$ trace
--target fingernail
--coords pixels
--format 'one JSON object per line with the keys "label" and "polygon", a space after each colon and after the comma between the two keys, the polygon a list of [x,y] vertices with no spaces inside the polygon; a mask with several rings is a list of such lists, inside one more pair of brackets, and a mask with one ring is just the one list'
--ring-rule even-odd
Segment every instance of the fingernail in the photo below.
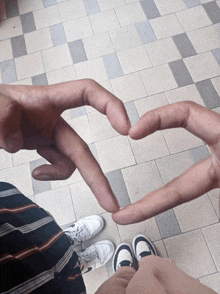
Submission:
{"label": "fingernail", "polygon": [[21,148],[20,144],[21,146],[22,134],[20,130],[15,133],[11,135],[10,135],[6,138],[6,142],[7,146],[11,152],[19,150]]}

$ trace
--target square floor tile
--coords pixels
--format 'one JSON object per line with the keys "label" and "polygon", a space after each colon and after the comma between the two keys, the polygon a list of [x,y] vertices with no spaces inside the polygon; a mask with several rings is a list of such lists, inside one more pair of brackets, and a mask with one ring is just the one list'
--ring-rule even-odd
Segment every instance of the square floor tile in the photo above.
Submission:
{"label": "square floor tile", "polygon": [[167,145],[161,132],[159,131],[155,133],[148,136],[147,137],[140,140],[134,140],[130,139],[131,146],[136,160],[137,164],[152,160],[158,158],[169,155],[170,153],[168,149]]}
{"label": "square floor tile", "polygon": [[162,17],[150,20],[151,25],[158,39],[160,39],[176,35],[184,32],[184,31],[179,22],[175,14],[171,14]]}
{"label": "square floor tile", "polygon": [[180,53],[183,59],[184,58],[189,57],[197,54],[192,44],[189,39],[189,38],[186,33],[184,33],[182,34],[176,35],[172,37],[174,42]]}
{"label": "square floor tile", "polygon": [[76,220],[76,217],[74,212],[73,207],[70,191],[68,187],[64,187],[53,190],[44,192],[40,194],[35,195],[36,203],[43,208],[51,213],[54,218],[59,225],[64,225],[68,223],[72,222]]}
{"label": "square floor tile", "polygon": [[220,234],[220,223],[219,223],[203,228],[202,231],[204,235],[209,248],[215,263],[219,272],[220,268],[220,259],[219,252]]}
{"label": "square floor tile", "polygon": [[74,66],[73,65],[69,65],[71,66],[61,68],[59,69],[48,72],[47,73],[48,84],[52,84],[64,82],[75,80],[77,79],[77,78]]}
{"label": "square floor tile", "polygon": [[13,85],[32,85],[32,79],[30,78],[25,79],[21,80],[11,83]]}
{"label": "square floor tile", "polygon": [[[197,230],[183,234],[164,240],[167,251],[170,258],[174,261],[177,266],[189,275],[195,278],[214,273],[216,272],[216,268],[213,262],[210,252],[202,234],[201,230]],[[203,258],[201,263],[201,255]]]}
{"label": "square floor tile", "polygon": [[189,152],[191,156],[194,161],[195,164],[199,162],[204,159],[208,158],[210,155],[209,151],[207,147],[208,146],[201,146],[199,147],[194,148],[190,150],[189,151]]}
{"label": "square floor tile", "polygon": [[135,164],[135,160],[127,137],[118,136],[118,137],[111,138],[106,140],[97,142],[96,145],[98,154],[100,161],[101,166],[103,170],[105,173],[122,168]]}
{"label": "square floor tile", "polygon": [[195,82],[196,82],[204,80],[220,75],[220,68],[217,62],[210,51],[196,56],[189,57],[185,59],[184,60],[185,63],[194,81]]}
{"label": "square floor tile", "polygon": [[23,33],[22,31],[22,27],[20,17],[14,17],[10,19],[7,19],[1,22],[1,28],[0,41],[3,40],[17,36],[21,35]]}
{"label": "square floor tile", "polygon": [[89,78],[96,80],[98,82],[104,81],[108,80],[108,78],[104,64],[104,63],[101,57],[94,59],[75,64],[75,68],[78,79]]}
{"label": "square floor tile", "polygon": [[2,78],[2,83],[5,84],[15,82],[17,79],[16,69],[15,66],[14,59],[10,59],[12,60],[3,61],[0,66],[1,70]]}
{"label": "square floor tile", "polygon": [[71,65],[73,62],[71,57],[69,48],[67,44],[66,44],[59,46],[45,50],[42,52],[42,56],[45,69],[46,72],[57,69],[67,66]]}
{"label": "square floor tile", "polygon": [[94,140],[95,141],[105,140],[106,139],[117,136],[120,134],[114,130],[106,116],[101,113],[97,112],[92,112],[88,114],[88,117],[92,132]]}
{"label": "square floor tile", "polygon": [[147,0],[143,1],[140,1],[140,3],[145,14],[148,20],[151,19],[156,18],[161,16],[159,11],[156,5],[155,4],[154,0]]}
{"label": "square floor tile", "polygon": [[142,80],[145,86],[148,95],[151,95],[166,91],[177,87],[177,84],[169,67],[166,63],[165,65],[161,65],[153,68],[147,69],[144,70],[140,72]]}
{"label": "square floor tile", "polygon": [[193,8],[177,12],[176,14],[185,31],[190,31],[198,29],[212,24],[203,7],[202,5],[194,7]]}
{"label": "square floor tile", "polygon": [[168,257],[164,244],[162,240],[158,241],[157,241],[153,243],[156,248],[156,249],[158,256],[165,258],[166,258]]}
{"label": "square floor tile", "polygon": [[173,209],[170,209],[160,214],[155,217],[162,239],[167,238],[178,235],[182,233],[177,219]]}
{"label": "square floor tile", "polygon": [[190,152],[184,152],[169,156],[159,159],[155,160],[158,167],[161,176],[164,184],[166,184],[172,180],[180,175],[194,164],[194,163],[189,153]]}
{"label": "square floor tile", "polygon": [[19,15],[18,5],[18,1],[10,0],[6,1],[5,2],[6,14],[7,18],[11,18],[15,17]]}
{"label": "square floor tile", "polygon": [[145,47],[150,58],[154,66],[155,66],[170,62],[171,61],[176,60],[181,58],[181,56],[175,45],[174,40],[173,42],[172,38],[165,38],[167,39],[158,40],[158,41],[146,44]]}
{"label": "square floor tile", "polygon": [[124,102],[132,101],[133,100],[147,96],[147,94],[143,84],[140,77],[139,73],[134,73],[114,79],[111,80],[111,83],[114,94],[121,100]]}
{"label": "square floor tile", "polygon": [[110,0],[112,1],[106,0],[98,0],[99,5],[102,11],[105,10],[106,10],[122,6],[124,7],[125,3],[126,5],[125,0]]}
{"label": "square floor tile", "polygon": [[220,49],[216,49],[212,50],[212,53],[219,65],[220,65]]}
{"label": "square floor tile", "polygon": [[112,54],[104,55],[103,57],[103,61],[105,65],[106,71],[109,78],[109,79],[113,79],[124,75],[120,62],[116,53],[110,53]]}
{"label": "square floor tile", "polygon": [[32,54],[20,57],[15,59],[15,62],[17,74],[18,79],[22,79],[33,76],[38,75],[44,72],[44,68],[42,59],[40,51]]}
{"label": "square floor tile", "polygon": [[44,6],[47,7],[57,4],[57,0],[43,0]]}
{"label": "square floor tile", "polygon": [[0,149],[0,170],[3,169],[10,167],[14,166],[13,165],[12,158],[12,154],[9,153],[2,149]]}
{"label": "square floor tile", "polygon": [[18,0],[18,5],[20,13],[20,14],[24,14],[30,12],[44,8],[43,1],[41,0],[20,0],[19,2]]}
{"label": "square floor tile", "polygon": [[139,121],[140,117],[138,114],[137,109],[135,105],[134,101],[131,101],[124,104],[124,105],[126,109],[126,111],[130,120],[131,124],[132,127],[134,125]]}
{"label": "square floor tile", "polygon": [[218,271],[218,273],[206,276],[199,279],[200,282],[206,286],[212,289],[217,293],[220,293],[220,274]]}
{"label": "square floor tile", "polygon": [[45,73],[32,77],[32,84],[38,86],[48,85],[48,83],[46,73]]}
{"label": "square floor tile", "polygon": [[97,13],[98,14],[90,15],[89,17],[92,28],[94,32],[94,34],[96,34],[109,31],[110,30],[116,29],[120,27],[118,20],[113,9],[109,9],[109,10]]}
{"label": "square floor tile", "polygon": [[197,53],[201,53],[218,48],[220,47],[220,38],[218,34],[213,26],[209,26],[209,27],[204,28],[190,32],[189,31],[188,36]]}
{"label": "square floor tile", "polygon": [[81,175],[78,170],[77,168],[72,175],[67,179],[66,180],[52,181],[51,182],[52,189],[55,189],[66,186],[76,183],[84,181],[83,180],[83,179]]}
{"label": "square floor tile", "polygon": [[93,35],[93,32],[91,27],[90,22],[88,17],[82,17],[82,18],[71,20],[63,23],[65,32],[67,37],[67,41],[70,42],[89,36]]}
{"label": "square floor tile", "polygon": [[135,26],[136,25],[132,25],[124,27],[118,29],[112,30],[108,32],[112,42],[114,48],[116,52],[119,51],[131,48],[138,46],[140,46],[142,43],[141,39]]}
{"label": "square floor tile", "polygon": [[81,41],[83,40],[79,40],[75,41],[68,43],[69,48],[72,59],[74,64],[88,60],[87,59],[87,58],[83,42]]}
{"label": "square floor tile", "polygon": [[178,206],[174,208],[175,213],[177,217],[182,232],[185,232],[204,227],[205,226],[213,224],[219,221],[212,206],[211,202],[208,197],[208,195],[204,195],[200,197],[191,201]]}
{"label": "square floor tile", "polygon": [[90,189],[85,182],[79,182],[74,184],[70,185],[70,189],[74,208],[77,220],[81,219],[83,217],[90,215],[97,214],[105,212],[105,211],[99,204],[94,195]]}
{"label": "square floor tile", "polygon": [[35,160],[39,159],[42,157],[34,150],[21,150],[17,152],[12,155],[13,159],[13,163],[14,165],[18,165],[24,163]]}
{"label": "square floor tile", "polygon": [[179,87],[182,87],[188,85],[193,84],[193,81],[191,76],[185,64],[182,59],[178,59],[180,60],[176,60],[169,63],[169,66],[177,83]]}
{"label": "square floor tile", "polygon": [[18,36],[11,38],[11,43],[13,55],[14,59],[15,58],[26,55],[27,53],[26,45],[25,42],[24,35],[19,35],[21,36]]}
{"label": "square floor tile", "polygon": [[57,4],[52,6],[39,10],[33,12],[36,26],[37,29],[45,28],[52,25],[57,24],[61,22],[61,18],[59,12]]}
{"label": "square floor tile", "polygon": [[214,86],[220,97],[220,77],[216,77],[216,78],[211,79],[212,83]]}
{"label": "square floor tile", "polygon": [[169,149],[171,153],[172,154],[190,149],[196,147],[203,145],[203,141],[197,137],[193,135],[186,130],[182,128],[178,128],[174,129],[170,129],[164,130],[162,132],[164,136]]}
{"label": "square floor tile", "polygon": [[53,42],[52,44],[51,36],[49,28],[44,28],[46,29],[39,30],[32,32],[28,33],[24,35],[27,49],[28,54],[47,49],[53,47]]}
{"label": "square floor tile", "polygon": [[212,109],[220,106],[220,98],[211,81],[209,80],[204,80],[206,81],[201,81],[196,83],[196,86],[204,102],[205,106]]}
{"label": "square floor tile", "polygon": [[88,59],[91,59],[99,57],[103,55],[109,54],[114,52],[114,49],[112,45],[111,40],[108,33],[106,31],[105,33],[97,34],[90,37],[84,38],[82,39]]}
{"label": "square floor tile", "polygon": [[138,22],[144,21],[146,20],[146,16],[139,2],[135,3],[129,4],[128,5],[116,8],[115,7],[115,12],[119,21],[119,22],[122,27],[125,26],[137,23]]}
{"label": "square floor tile", "polygon": [[139,22],[135,24],[139,34],[143,43],[143,44],[147,44],[147,43],[156,41],[157,39],[156,35],[155,34],[149,21],[147,20],[145,21]]}
{"label": "square floor tile", "polygon": [[1,181],[10,183],[13,185],[27,197],[33,195],[32,181],[31,178],[30,168],[28,163],[24,163],[26,164],[22,164],[4,169],[0,171],[0,175]]}
{"label": "square floor tile", "polygon": [[63,24],[61,23],[62,24],[57,24],[50,27],[50,31],[53,44],[53,46],[58,46],[66,43],[67,42],[67,38],[65,32]]}
{"label": "square floor tile", "polygon": [[124,74],[128,74],[134,72],[145,69],[146,68],[152,67],[152,64],[149,58],[144,46],[140,46],[138,47],[137,47],[125,50],[117,53],[118,58],[122,67]]}
{"label": "square floor tile", "polygon": [[187,8],[191,8],[196,6],[201,5],[201,4],[200,0],[184,0],[184,2],[187,7]]}
{"label": "square floor tile", "polygon": [[212,1],[210,2],[205,4],[202,6],[206,9],[205,10],[213,24],[219,23],[220,21],[220,8],[217,3],[218,2]]}
{"label": "square floor tile", "polygon": [[145,235],[152,241],[160,240],[161,238],[157,224],[154,217],[139,223],[127,225],[125,226],[118,225],[118,228],[122,243],[123,242],[127,242],[131,244],[132,244],[133,237],[138,234],[143,234]]}
{"label": "square floor tile", "polygon": [[99,4],[97,0],[83,0],[85,8],[87,12],[87,15],[91,15],[97,13],[101,11],[100,8]]}
{"label": "square floor tile", "polygon": [[163,186],[162,180],[156,165],[154,161],[149,162],[130,167],[123,169],[122,172],[127,188],[131,200],[131,204],[142,199],[143,197],[157,189]]}
{"label": "square floor tile", "polygon": [[83,0],[75,0],[73,1],[67,1],[59,3],[58,5],[61,18],[62,22],[67,21],[78,18],[83,17],[87,15],[86,10],[84,5]]}
{"label": "square floor tile", "polygon": [[183,87],[172,90],[165,93],[169,103],[174,103],[188,100],[192,101],[196,103],[204,106],[204,104],[203,100],[200,95],[195,85],[190,85]]}
{"label": "square floor tile", "polygon": [[5,2],[4,1],[0,1],[0,9],[1,13],[0,17],[0,21],[7,19],[6,10]]}
{"label": "square floor tile", "polygon": [[92,134],[91,129],[88,118],[86,115],[84,115],[79,117],[73,118],[70,120],[68,120],[68,123],[82,139],[88,144],[92,143],[94,141],[93,138]]}
{"label": "square floor tile", "polygon": [[33,12],[29,12],[29,13],[24,14],[20,16],[21,18],[21,22],[24,35],[25,34],[36,30],[35,22],[34,19]]}
{"label": "square floor tile", "polygon": [[154,109],[168,104],[168,102],[164,93],[159,94],[155,95],[145,98],[134,101],[136,106],[140,117],[146,113],[147,112]]}
{"label": "square floor tile", "polygon": [[183,0],[178,0],[172,1],[174,0],[168,0],[165,2],[162,0],[154,0],[156,4],[161,15],[168,14],[181,10],[185,9],[186,7]]}
{"label": "square floor tile", "polygon": [[0,43],[0,62],[9,60],[13,58],[13,56],[11,44],[10,39],[2,41]]}

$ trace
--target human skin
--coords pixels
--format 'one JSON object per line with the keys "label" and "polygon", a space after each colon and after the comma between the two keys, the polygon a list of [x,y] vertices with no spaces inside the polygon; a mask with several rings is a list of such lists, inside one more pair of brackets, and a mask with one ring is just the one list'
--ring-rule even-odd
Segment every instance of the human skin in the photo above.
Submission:
{"label": "human skin", "polygon": [[109,184],[100,167],[90,151],[88,146],[60,115],[67,109],[78,107],[84,105],[90,105],[102,113],[106,115],[113,128],[122,135],[128,135],[130,124],[124,105],[121,101],[93,80],[87,79],[57,84],[49,86],[28,86],[0,85],[0,147],[9,152],[13,153],[23,149],[35,150],[51,164],[38,167],[32,172],[32,176],[38,180],[56,180],[67,179],[74,171],[77,168],[103,208],[110,212],[114,212],[118,210],[119,206],[116,198],[111,189]]}

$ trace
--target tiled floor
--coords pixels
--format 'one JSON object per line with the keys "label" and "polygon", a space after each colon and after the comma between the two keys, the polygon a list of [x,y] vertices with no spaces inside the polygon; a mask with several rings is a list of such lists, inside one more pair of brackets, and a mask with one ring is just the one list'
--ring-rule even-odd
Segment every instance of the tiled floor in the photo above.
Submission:
{"label": "tiled floor", "polygon": [[[0,0],[1,19],[0,26],[0,83],[42,85],[89,77],[94,79],[116,95],[123,101],[133,124],[146,112],[156,107],[188,99],[220,112],[220,1],[203,0],[57,0]],[[30,173],[34,168],[44,162],[35,152],[21,151],[13,155],[0,151],[0,179],[13,183],[26,195],[51,212],[61,226],[65,227],[81,217],[92,214],[101,214],[107,222],[104,230],[95,240],[107,238],[117,244],[122,241],[131,241],[133,236],[137,233],[143,232],[151,238],[161,256],[170,256],[178,266],[190,275],[220,293],[220,225],[218,219],[218,205],[219,191],[213,191],[191,202],[182,205],[141,223],[128,226],[118,226],[112,221],[111,216],[100,207],[78,172],[65,181],[53,182],[39,182],[32,179]],[[163,185],[197,162],[209,155],[208,149],[201,140],[181,129],[158,132],[140,141],[134,141],[127,137],[123,137],[113,130],[105,117],[89,107],[82,108],[65,112],[64,117],[89,145],[94,155],[98,160],[122,206],[140,199],[146,194]],[[111,262],[105,267],[84,276],[89,293],[94,293],[98,286],[112,274]]]}

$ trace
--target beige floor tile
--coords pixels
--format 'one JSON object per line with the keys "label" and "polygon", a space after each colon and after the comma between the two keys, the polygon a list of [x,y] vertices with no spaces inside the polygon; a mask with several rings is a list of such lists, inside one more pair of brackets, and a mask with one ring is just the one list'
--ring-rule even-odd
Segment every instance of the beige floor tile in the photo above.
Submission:
{"label": "beige floor tile", "polygon": [[24,163],[38,159],[42,158],[41,157],[35,150],[21,150],[16,153],[15,152],[12,156],[13,158],[13,163],[14,165],[18,165]]}
{"label": "beige floor tile", "polygon": [[114,48],[116,52],[119,51],[124,50],[138,46],[142,45],[142,42],[135,25],[131,25],[117,29],[109,31],[109,34]]}
{"label": "beige floor tile", "polygon": [[48,72],[47,73],[48,84],[53,84],[70,81],[78,79],[77,78],[76,73],[74,65],[70,65],[70,66],[65,67]]}
{"label": "beige floor tile", "polygon": [[121,100],[125,103],[126,102],[127,102],[147,96],[147,93],[145,89],[142,81],[138,72],[137,73],[133,73],[117,78],[111,80],[111,83],[114,94]]}
{"label": "beige floor tile", "polygon": [[202,53],[211,50],[216,49],[220,47],[220,38],[214,27],[215,26],[207,26],[209,27],[202,28],[188,33],[188,36],[197,53]]}
{"label": "beige floor tile", "polygon": [[212,205],[210,200],[207,195],[204,195],[187,203],[185,203],[175,208],[174,209],[177,218],[182,232],[186,232],[192,230],[216,223],[218,219]]}
{"label": "beige floor tile", "polygon": [[18,0],[18,5],[20,14],[24,14],[30,12],[44,8],[43,1],[41,0],[20,0],[19,2]]}
{"label": "beige floor tile", "polygon": [[194,278],[197,278],[206,275],[215,273],[217,271],[204,238],[200,230],[197,230],[190,232],[169,238],[164,240],[165,246],[169,256],[175,263],[178,267],[188,274]]}
{"label": "beige floor tile", "polygon": [[30,77],[44,73],[44,69],[42,57],[40,52],[39,52],[24,56],[17,58],[15,58],[15,64],[17,72],[17,76],[18,80],[24,79]]}
{"label": "beige floor tile", "polygon": [[1,28],[0,41],[3,40],[8,39],[13,37],[18,36],[22,34],[22,29],[20,17],[14,17],[5,20],[1,22]]}
{"label": "beige floor tile", "polygon": [[108,78],[104,64],[104,63],[101,57],[98,57],[98,58],[76,64],[75,65],[76,72],[77,76],[79,79],[88,78],[94,79],[95,81],[100,82],[108,80]]}
{"label": "beige floor tile", "polygon": [[196,82],[201,81],[207,79],[215,77],[219,75],[220,75],[220,68],[217,62],[211,52],[207,52],[205,53],[183,59],[195,83]]}
{"label": "beige floor tile", "polygon": [[154,0],[157,7],[161,15],[168,14],[181,10],[186,9],[186,5],[185,5],[183,0],[178,0],[172,1],[174,0],[168,0],[165,2],[162,0]]}
{"label": "beige floor tile", "polygon": [[156,108],[158,108],[162,106],[167,105],[168,103],[167,99],[164,93],[159,94],[155,95],[140,99],[135,101],[135,105],[138,111],[138,113],[140,117],[146,113],[147,112]]}
{"label": "beige floor tile", "polygon": [[139,2],[135,3],[129,4],[128,5],[121,7],[115,8],[115,12],[120,23],[121,27],[137,23],[137,22],[146,21],[146,17],[141,6]]}
{"label": "beige floor tile", "polygon": [[98,289],[108,278],[108,270],[107,272],[106,266],[104,266],[100,268],[85,274],[83,277],[85,283],[86,289],[86,293],[89,294],[94,294]]}
{"label": "beige floor tile", "polygon": [[92,28],[94,32],[94,34],[97,34],[109,31],[110,30],[116,29],[120,27],[118,20],[113,9],[111,9],[91,15],[89,17]]}
{"label": "beige floor tile", "polygon": [[37,29],[45,28],[61,22],[61,18],[59,12],[58,6],[57,5],[53,5],[43,9],[39,10],[33,12],[35,23]]}
{"label": "beige floor tile", "polygon": [[204,106],[204,103],[195,85],[193,84],[194,85],[190,85],[172,90],[171,91],[167,91],[165,94],[169,103],[174,103],[189,100]]}
{"label": "beige floor tile", "polygon": [[210,199],[214,209],[215,209],[216,214],[219,219],[220,219],[219,208],[220,207],[219,204],[220,195],[220,191],[219,189],[215,189],[213,190],[209,192],[208,191],[208,195]]}
{"label": "beige floor tile", "polygon": [[3,169],[10,167],[14,166],[13,165],[12,156],[13,155],[9,153],[2,149],[0,149],[0,170]]}
{"label": "beige floor tile", "polygon": [[152,242],[155,241],[160,240],[161,238],[157,224],[154,217],[139,223],[124,226],[118,225],[118,228],[121,239],[121,242],[127,242],[131,244],[132,244],[132,241],[135,235],[139,234],[143,234],[149,238]]}
{"label": "beige floor tile", "polygon": [[178,50],[175,45],[174,40],[173,42],[172,38],[166,38],[161,40],[160,40],[146,44],[145,47],[150,58],[153,64],[153,66],[155,66],[163,64],[179,59],[181,59],[181,56]]}
{"label": "beige floor tile", "polygon": [[153,161],[131,167],[122,170],[122,172],[128,192],[132,203],[133,203],[141,199],[149,193],[163,186],[163,184],[159,173],[155,163],[156,162]]}
{"label": "beige floor tile", "polygon": [[42,54],[43,61],[45,68],[45,70],[46,72],[62,68],[73,64],[73,63],[67,43],[63,45],[59,46],[48,49],[43,51]]}
{"label": "beige floor tile", "polygon": [[109,36],[108,32],[103,32],[105,33],[98,34],[88,37],[84,38],[83,41],[86,53],[88,59],[91,59],[99,57],[104,55],[109,54],[114,52],[114,49],[112,45],[111,40]]}
{"label": "beige floor tile", "polygon": [[70,120],[68,120],[68,123],[81,138],[88,144],[92,143],[94,141],[93,138],[90,125],[89,126],[89,121],[87,116],[86,115],[82,115],[84,116],[77,117]]}
{"label": "beige floor tile", "polygon": [[200,146],[204,145],[203,141],[197,137],[193,135],[186,130],[182,128],[178,128],[174,129],[170,129],[164,130],[162,132],[164,136],[169,149],[171,153],[172,154],[183,151]]}
{"label": "beige floor tile", "polygon": [[43,208],[51,213],[54,218],[59,225],[64,225],[64,224],[72,222],[76,220],[76,217],[73,208],[70,191],[68,187],[64,187],[45,192],[35,195],[36,203]]}
{"label": "beige floor tile", "polygon": [[86,10],[84,5],[83,0],[75,0],[73,1],[66,1],[58,4],[59,11],[61,18],[62,22],[67,21],[78,18],[83,17],[87,15]]}
{"label": "beige floor tile", "polygon": [[199,281],[206,286],[212,289],[218,293],[220,293],[220,272],[217,273],[212,275],[211,275],[200,278]]}
{"label": "beige floor tile", "polygon": [[45,29],[40,30],[25,34],[24,36],[26,45],[27,51],[28,54],[43,50],[53,47],[53,45],[49,28],[45,28]]}
{"label": "beige floor tile", "polygon": [[148,95],[152,95],[173,89],[177,87],[177,85],[172,73],[167,63],[166,65],[162,65],[144,70],[140,72],[141,76],[142,79],[147,91]]}
{"label": "beige floor tile", "polygon": [[129,139],[137,164],[152,160],[158,158],[169,155],[170,153],[167,146],[166,142],[163,136],[161,131],[152,134],[140,140],[135,140]]}
{"label": "beige floor tile", "polygon": [[83,179],[81,175],[78,170],[75,170],[73,174],[69,178],[65,180],[55,181],[51,181],[51,183],[52,189],[56,189],[64,186],[68,186],[68,185],[83,181]]}
{"label": "beige floor tile", "polygon": [[25,78],[27,79],[23,79],[9,84],[16,85],[32,85],[32,79],[31,78]]}
{"label": "beige floor tile", "polygon": [[141,46],[137,47],[118,52],[117,54],[118,56],[119,61],[122,67],[124,74],[128,74],[134,72],[145,69],[146,68],[152,67],[152,64],[149,58],[144,46]]}
{"label": "beige floor tile", "polygon": [[98,141],[108,139],[119,135],[119,133],[114,130],[106,116],[98,112],[92,112],[88,114],[88,117],[92,132],[94,140],[94,141]]}
{"label": "beige floor tile", "polygon": [[162,240],[154,242],[153,243],[156,248],[157,254],[157,255],[163,258],[167,258],[168,257],[164,244]]}
{"label": "beige floor tile", "polygon": [[171,14],[161,17],[160,17],[150,20],[150,22],[155,33],[158,39],[160,39],[183,33],[184,31],[181,25],[180,24],[178,19],[175,14]]}
{"label": "beige floor tile", "polygon": [[[70,42],[89,36],[93,35],[93,32],[91,27],[90,22],[88,17],[82,17],[82,18],[71,20],[63,23],[65,32],[67,37],[67,41]],[[74,31],[73,29],[74,27]]]}
{"label": "beige floor tile", "polygon": [[180,175],[186,170],[191,167],[194,163],[189,153],[190,152],[183,152],[181,153],[175,154],[167,157],[156,160],[156,163],[158,167],[161,176],[164,183],[165,184]]}
{"label": "beige floor tile", "polygon": [[133,165],[135,164],[135,160],[132,151],[127,137],[118,136],[118,137],[111,138],[106,140],[97,142],[96,144],[97,150],[101,165],[102,168],[105,173],[122,168]]}
{"label": "beige floor tile", "polygon": [[2,41],[0,43],[0,62],[12,59],[13,57],[11,44],[10,39]]}
{"label": "beige floor tile", "polygon": [[203,228],[202,231],[204,235],[209,248],[215,263],[218,270],[219,272],[220,270],[220,257],[219,253],[220,235],[220,223],[218,222],[219,223]]}
{"label": "beige floor tile", "polygon": [[99,204],[94,195],[90,189],[85,182],[80,182],[70,185],[70,189],[72,197],[73,204],[77,220],[81,219],[83,217],[95,214],[99,214],[104,212],[104,210]]}
{"label": "beige floor tile", "polygon": [[33,191],[31,177],[30,168],[28,163],[24,163],[24,164],[19,165],[8,168],[1,170],[0,171],[0,177],[1,181],[10,183],[13,185],[26,196],[30,196],[33,195]]}
{"label": "beige floor tile", "polygon": [[214,85],[215,88],[219,95],[220,97],[220,77],[215,77],[217,78],[214,78],[211,80],[213,85]]}
{"label": "beige floor tile", "polygon": [[198,29],[212,24],[212,23],[209,18],[204,9],[203,6],[199,5],[190,9],[188,9],[181,11],[177,12],[176,14],[185,31],[190,31]]}
{"label": "beige floor tile", "polygon": [[126,5],[125,0],[110,0],[112,1],[106,0],[98,0],[99,5],[102,11],[105,10],[111,9],[114,8],[125,5],[125,3]]}

